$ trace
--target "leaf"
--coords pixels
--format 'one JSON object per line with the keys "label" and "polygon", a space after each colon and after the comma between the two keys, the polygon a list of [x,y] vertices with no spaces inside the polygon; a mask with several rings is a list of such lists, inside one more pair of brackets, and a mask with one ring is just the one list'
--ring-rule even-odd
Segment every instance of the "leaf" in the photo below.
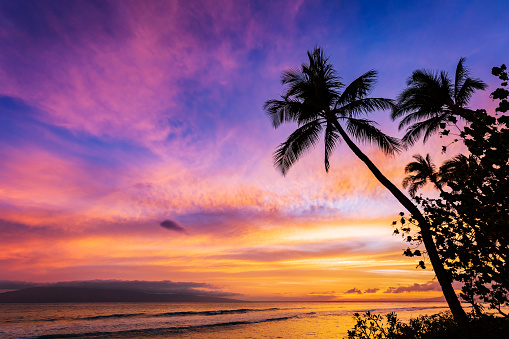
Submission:
{"label": "leaf", "polygon": [[499,100],[503,99],[507,99],[509,95],[509,91],[505,89],[501,88],[497,88],[494,92],[491,93],[492,98],[495,100],[499,99]]}

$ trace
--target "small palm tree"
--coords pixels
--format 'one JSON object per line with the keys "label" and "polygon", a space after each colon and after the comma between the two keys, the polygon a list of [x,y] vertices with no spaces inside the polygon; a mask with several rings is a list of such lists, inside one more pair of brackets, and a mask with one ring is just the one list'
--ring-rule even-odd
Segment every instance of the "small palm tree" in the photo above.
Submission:
{"label": "small palm tree", "polygon": [[399,151],[400,145],[397,139],[388,136],[375,127],[375,122],[358,116],[377,110],[394,108],[393,102],[389,99],[368,97],[376,82],[376,71],[370,71],[362,75],[347,86],[342,83],[336,72],[323,53],[322,49],[317,47],[312,53],[308,52],[309,64],[303,64],[300,69],[287,70],[283,73],[282,80],[283,85],[287,85],[286,91],[280,99],[267,101],[264,106],[275,128],[279,127],[282,123],[293,122],[298,124],[298,128],[274,152],[274,163],[284,176],[305,151],[316,145],[322,131],[324,131],[325,147],[325,170],[329,170],[329,156],[340,141],[344,141],[360,160],[362,160],[374,175],[414,217],[419,223],[423,242],[447,301],[454,316],[460,322],[466,322],[467,318],[452,287],[452,282],[441,262],[432,237],[429,224],[415,205],[391,182],[387,179],[373,163],[359,148],[352,139],[362,142],[374,143],[388,155]]}
{"label": "small palm tree", "polygon": [[413,145],[422,135],[424,142],[441,128],[445,127],[448,122],[454,123],[460,118],[471,121],[472,111],[467,108],[467,104],[475,91],[487,89],[487,85],[479,79],[470,77],[469,71],[464,64],[466,59],[461,57],[456,68],[454,83],[445,71],[437,72],[422,70],[415,70],[407,82],[407,88],[398,96],[396,105],[391,116],[393,120],[403,117],[399,125],[400,130],[406,127],[406,133],[402,140],[405,144]]}
{"label": "small palm tree", "polygon": [[408,187],[409,194],[414,197],[417,191],[428,183],[428,181],[434,184],[435,188],[436,188],[441,192],[443,192],[442,187],[442,182],[440,179],[440,174],[435,165],[432,161],[428,153],[425,158],[418,154],[413,156],[416,161],[408,163],[405,168],[405,173],[411,174],[404,178],[402,184],[405,189]]}

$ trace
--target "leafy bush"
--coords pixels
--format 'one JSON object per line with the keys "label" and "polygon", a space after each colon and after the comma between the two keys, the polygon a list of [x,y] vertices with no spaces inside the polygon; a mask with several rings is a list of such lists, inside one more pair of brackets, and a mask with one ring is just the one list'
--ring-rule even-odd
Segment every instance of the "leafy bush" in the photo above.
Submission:
{"label": "leafy bush", "polygon": [[481,338],[485,339],[506,338],[509,331],[509,319],[490,315],[486,315],[478,316],[473,313],[469,313],[469,324],[461,326],[456,323],[450,312],[446,312],[432,315],[425,315],[411,319],[408,323],[404,323],[398,319],[396,313],[389,313],[384,316],[367,312],[362,315],[355,313],[354,316],[356,323],[353,329],[348,332],[348,339],[426,339],[449,338]]}

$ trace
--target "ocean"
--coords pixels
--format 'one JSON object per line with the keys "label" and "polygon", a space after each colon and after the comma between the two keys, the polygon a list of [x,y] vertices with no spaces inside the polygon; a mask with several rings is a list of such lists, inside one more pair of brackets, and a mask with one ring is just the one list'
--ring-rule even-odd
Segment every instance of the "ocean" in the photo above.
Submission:
{"label": "ocean", "polygon": [[41,304],[0,304],[0,338],[6,339],[17,338],[71,338],[76,337],[99,338],[298,338],[344,338],[354,324],[353,313],[369,311],[379,313],[396,312],[403,321],[422,314],[432,314],[448,310],[445,302],[243,302],[241,303],[63,303]]}

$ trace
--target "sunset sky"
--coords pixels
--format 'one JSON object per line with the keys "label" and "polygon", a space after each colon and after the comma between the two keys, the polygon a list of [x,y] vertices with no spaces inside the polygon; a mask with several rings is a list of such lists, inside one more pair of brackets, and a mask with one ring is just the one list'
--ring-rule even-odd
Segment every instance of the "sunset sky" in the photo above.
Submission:
{"label": "sunset sky", "polygon": [[[284,177],[273,168],[272,153],[296,126],[288,125],[275,130],[262,108],[265,101],[282,95],[281,72],[306,62],[306,51],[321,45],[346,84],[370,69],[379,70],[379,82],[372,96],[396,98],[412,71],[422,68],[447,70],[452,75],[460,57],[466,57],[471,73],[491,86],[471,99],[471,108],[494,108],[489,94],[498,84],[490,68],[509,62],[509,1],[323,1],[305,0],[283,1],[61,1],[0,1],[0,283],[0,290],[8,288],[8,281],[44,283],[91,280],[171,281],[208,293],[250,300],[323,300],[429,298],[440,296],[432,270],[416,270],[417,259],[401,256],[406,243],[392,233],[391,223],[403,209],[343,143],[336,149],[328,175],[324,169],[322,144],[304,156]],[[367,145],[360,146],[389,178],[400,187],[404,168],[415,153],[430,153],[437,162],[456,155],[454,148],[441,155],[440,146],[446,142],[438,137],[424,145],[420,144],[390,159]],[[385,133],[402,137],[388,111],[370,115]]]}

